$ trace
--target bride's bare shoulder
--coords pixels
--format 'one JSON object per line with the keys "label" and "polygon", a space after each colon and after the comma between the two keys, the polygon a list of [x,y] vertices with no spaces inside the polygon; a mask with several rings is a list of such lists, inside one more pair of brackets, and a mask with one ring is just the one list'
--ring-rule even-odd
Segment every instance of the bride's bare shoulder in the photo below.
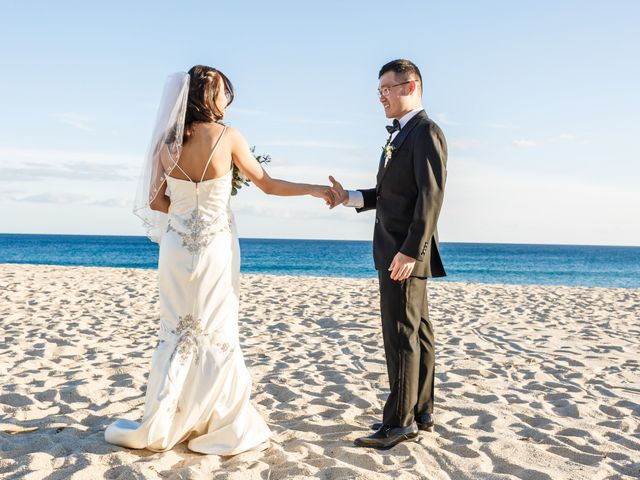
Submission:
{"label": "bride's bare shoulder", "polygon": [[226,132],[227,138],[231,144],[231,145],[240,147],[247,143],[244,137],[236,128],[232,127],[228,127]]}
{"label": "bride's bare shoulder", "polygon": [[242,136],[239,131],[235,128],[230,126],[227,126],[226,133],[229,137],[229,138],[233,138],[240,137]]}

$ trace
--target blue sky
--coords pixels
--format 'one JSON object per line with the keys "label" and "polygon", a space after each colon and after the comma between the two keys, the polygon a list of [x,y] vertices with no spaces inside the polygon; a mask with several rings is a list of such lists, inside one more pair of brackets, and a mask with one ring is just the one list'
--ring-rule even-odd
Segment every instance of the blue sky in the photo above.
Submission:
{"label": "blue sky", "polygon": [[[271,174],[291,180],[322,183],[332,173],[348,187],[373,187],[386,121],[376,96],[377,72],[384,62],[401,57],[412,59],[424,73],[424,108],[443,128],[449,144],[448,182],[439,231],[442,241],[640,245],[640,121],[639,1],[553,1],[365,2],[137,2],[2,2],[0,41],[2,55],[0,139],[0,212],[3,232],[32,233],[142,234],[143,230],[129,210],[165,76],[198,63],[219,67],[232,79],[237,96],[226,121],[241,131],[258,152],[272,154]],[[316,199],[267,197],[252,186],[233,199],[241,237],[371,239],[374,213],[357,214],[344,207],[330,211]]]}

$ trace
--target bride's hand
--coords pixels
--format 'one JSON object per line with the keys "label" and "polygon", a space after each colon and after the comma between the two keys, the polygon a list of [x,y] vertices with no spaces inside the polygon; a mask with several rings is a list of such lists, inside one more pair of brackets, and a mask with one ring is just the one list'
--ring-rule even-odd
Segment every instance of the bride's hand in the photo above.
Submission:
{"label": "bride's hand", "polygon": [[327,205],[331,205],[334,200],[332,191],[330,186],[316,185],[312,185],[310,189],[309,194],[314,197],[324,199]]}

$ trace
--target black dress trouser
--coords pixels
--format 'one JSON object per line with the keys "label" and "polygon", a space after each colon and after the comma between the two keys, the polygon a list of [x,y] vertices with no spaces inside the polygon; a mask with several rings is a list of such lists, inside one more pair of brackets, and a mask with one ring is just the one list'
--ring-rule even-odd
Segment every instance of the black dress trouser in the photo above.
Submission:
{"label": "black dress trouser", "polygon": [[383,409],[383,424],[394,426],[409,426],[413,421],[415,415],[433,412],[434,396],[435,345],[432,325],[428,317],[427,280],[423,278],[411,277],[401,282],[391,280],[389,271],[379,269],[380,305],[385,353],[391,392]]}

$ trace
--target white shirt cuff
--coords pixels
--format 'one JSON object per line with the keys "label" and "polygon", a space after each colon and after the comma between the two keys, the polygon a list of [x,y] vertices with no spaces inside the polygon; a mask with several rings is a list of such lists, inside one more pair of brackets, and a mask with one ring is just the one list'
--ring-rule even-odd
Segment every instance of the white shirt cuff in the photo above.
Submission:
{"label": "white shirt cuff", "polygon": [[349,207],[362,208],[364,205],[364,200],[362,192],[355,190],[346,190],[349,196],[348,201],[343,206]]}

